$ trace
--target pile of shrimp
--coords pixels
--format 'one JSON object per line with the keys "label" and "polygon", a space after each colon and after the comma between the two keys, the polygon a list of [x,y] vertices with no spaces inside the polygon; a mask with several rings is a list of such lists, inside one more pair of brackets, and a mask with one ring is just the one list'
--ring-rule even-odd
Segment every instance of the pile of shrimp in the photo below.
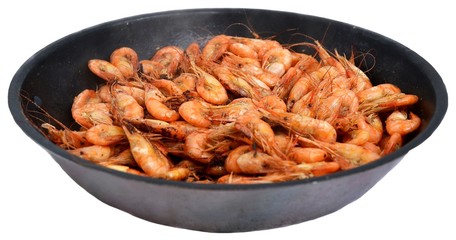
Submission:
{"label": "pile of shrimp", "polygon": [[274,40],[222,35],[217,35],[201,46],[196,42],[190,44],[184,49],[177,46],[163,46],[148,59],[140,59],[133,48],[121,47],[113,51],[109,59],[90,59],[87,64],[91,72],[105,81],[95,89],[86,89],[75,96],[71,111],[72,116],[80,128],[74,130],[64,127],[59,128],[49,123],[42,124],[49,139],[71,153],[94,163],[128,173],[170,180],[200,183],[232,183],[236,184],[280,182],[321,176],[354,168],[374,161],[402,147],[405,136],[419,128],[422,119],[408,109],[419,100],[416,95],[403,93],[396,85],[386,83],[373,86],[366,73],[355,65],[354,56],[348,57],[327,50],[317,41],[307,42],[306,46],[315,50],[313,55],[295,51]]}

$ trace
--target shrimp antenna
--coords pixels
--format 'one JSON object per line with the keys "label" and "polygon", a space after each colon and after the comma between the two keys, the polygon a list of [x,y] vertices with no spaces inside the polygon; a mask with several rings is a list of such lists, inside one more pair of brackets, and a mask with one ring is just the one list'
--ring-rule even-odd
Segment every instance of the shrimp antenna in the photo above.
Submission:
{"label": "shrimp antenna", "polygon": [[[28,109],[27,114],[28,112],[28,117],[29,117],[38,121],[44,124],[49,122],[49,120],[51,120],[56,123],[62,128],[65,129],[69,129],[67,126],[55,118],[37,103],[31,99],[22,91],[20,95],[21,95],[22,98],[26,100],[26,104],[31,104],[39,110],[29,110],[29,106],[24,106],[25,109]],[[42,129],[41,128],[34,124],[32,124],[35,128],[45,136],[47,135],[42,131]],[[41,116],[43,116],[48,119],[48,121],[43,120]]]}
{"label": "shrimp antenna", "polygon": [[230,27],[237,26],[241,26],[245,27],[250,34],[252,34],[252,36],[256,39],[261,39],[261,36],[253,30],[247,25],[250,25],[250,23],[246,24],[242,23],[233,23],[229,25],[228,25],[226,29],[225,28],[225,33]]}

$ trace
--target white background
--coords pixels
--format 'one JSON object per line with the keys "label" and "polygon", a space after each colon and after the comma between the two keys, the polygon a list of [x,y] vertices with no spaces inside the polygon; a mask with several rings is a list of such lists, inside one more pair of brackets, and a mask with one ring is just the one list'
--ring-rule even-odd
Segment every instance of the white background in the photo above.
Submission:
{"label": "white background", "polygon": [[[339,1],[262,1],[258,4],[232,0],[227,3],[214,3],[215,1],[108,1],[16,1],[1,2],[0,66],[1,102],[1,144],[2,154],[0,166],[0,239],[145,239],[165,237],[169,239],[265,239],[292,238],[309,239],[439,239],[455,239],[456,235],[454,227],[456,211],[455,185],[456,165],[454,140],[455,128],[454,100],[455,88],[455,33],[451,23],[456,21],[451,7],[437,1],[426,1],[422,3],[415,1]],[[71,180],[46,152],[28,138],[14,122],[7,106],[7,93],[10,81],[17,70],[31,55],[52,42],[69,34],[100,23],[134,15],[176,9],[210,7],[233,7],[274,9],[296,12],[324,17],[349,23],[374,31],[398,41],[419,54],[435,67],[445,82],[450,98],[449,109],[441,125],[429,139],[406,155],[403,161],[365,195],[337,212],[308,222],[270,230],[228,234],[215,234],[175,228],[145,221],[100,202]]]}

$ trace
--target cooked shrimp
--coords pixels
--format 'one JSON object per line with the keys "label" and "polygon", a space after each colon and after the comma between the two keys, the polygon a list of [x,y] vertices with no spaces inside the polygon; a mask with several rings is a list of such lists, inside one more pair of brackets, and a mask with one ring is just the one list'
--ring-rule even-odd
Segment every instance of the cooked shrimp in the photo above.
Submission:
{"label": "cooked shrimp", "polygon": [[151,84],[158,88],[166,97],[177,96],[179,96],[183,94],[183,92],[175,82],[170,80],[162,79],[156,79],[151,81]]}
{"label": "cooked shrimp", "polygon": [[212,123],[207,117],[208,112],[207,107],[208,105],[203,103],[203,102],[195,100],[193,100],[182,103],[179,108],[178,111],[181,117],[186,121],[194,126],[199,127],[206,128],[210,127]]}
{"label": "cooked shrimp", "polygon": [[209,40],[203,48],[202,50],[201,57],[203,64],[202,62],[203,65],[207,63],[214,62],[218,61],[222,56],[228,49],[231,42],[231,38],[225,35],[217,35]]}
{"label": "cooked shrimp", "polygon": [[384,97],[401,93],[401,90],[396,86],[392,84],[388,83],[383,83],[385,84],[380,84],[362,91],[358,92],[357,95],[358,98],[360,103],[372,102],[376,100],[384,98]]}
{"label": "cooked shrimp", "polygon": [[246,97],[255,99],[259,99],[266,95],[270,94],[270,91],[265,89],[262,91],[258,91],[261,89],[256,88],[247,81],[247,79],[243,78],[238,74],[233,73],[233,71],[225,67],[220,66],[213,68],[214,75],[215,74],[222,84],[226,89],[239,95],[242,97]]}
{"label": "cooked shrimp", "polygon": [[295,56],[298,57],[298,60],[294,67],[299,69],[299,70],[308,74],[309,74],[319,69],[320,68],[320,64],[317,59],[316,60],[313,56],[302,53],[291,53]]}
{"label": "cooked shrimp", "polygon": [[263,71],[259,74],[255,75],[255,78],[259,79],[261,81],[266,85],[271,88],[273,88],[277,84],[279,83],[281,78],[278,76],[268,71]]}
{"label": "cooked shrimp", "polygon": [[353,91],[346,89],[336,89],[331,92],[327,98],[322,101],[317,102],[314,107],[316,109],[315,114],[316,118],[319,119],[324,120],[332,124],[338,118],[345,117],[350,115],[354,115],[358,110],[359,103],[355,93]]}
{"label": "cooked shrimp", "polygon": [[204,163],[208,163],[214,158],[214,154],[207,150],[208,135],[209,131],[208,130],[204,130],[202,131],[196,131],[189,134],[185,139],[185,143],[184,148],[187,155],[193,159],[199,162]]}
{"label": "cooked shrimp", "polygon": [[382,156],[384,156],[393,152],[399,149],[403,144],[403,137],[398,133],[394,133],[391,135],[385,135],[382,139],[380,143],[380,147],[382,150],[380,154]]}
{"label": "cooked shrimp", "polygon": [[117,67],[122,74],[125,78],[126,79],[128,79],[136,76],[138,69],[139,65],[139,59],[137,54],[132,48],[126,47],[122,47],[113,51],[110,57],[110,62],[116,67]]}
{"label": "cooked shrimp", "polygon": [[279,77],[283,76],[288,69],[292,66],[293,61],[293,57],[290,51],[282,47],[278,47],[270,49],[264,54],[264,55],[262,59],[262,68],[270,72]]}
{"label": "cooked shrimp", "polygon": [[[98,88],[97,91],[98,96],[102,99],[102,102],[108,103],[112,103],[113,100],[111,92],[111,89],[118,89],[118,91],[122,91],[130,95],[142,106],[144,106],[144,97],[145,93],[143,87],[133,86],[127,85],[115,84],[111,86],[109,85],[104,85]],[[142,82],[141,85],[143,85]]]}
{"label": "cooked shrimp", "polygon": [[396,110],[389,115],[386,120],[386,128],[387,132],[391,135],[394,133],[398,133],[403,136],[404,135],[408,134],[414,131],[419,127],[421,123],[421,119],[416,115],[412,112],[407,113],[406,111],[402,111]]}
{"label": "cooked shrimp", "polygon": [[294,137],[294,135],[285,133],[281,131],[277,132],[275,132],[275,140],[277,144],[277,146],[280,150],[282,152],[287,155],[288,155],[292,148],[294,148],[297,144],[297,138]]}
{"label": "cooked shrimp", "polygon": [[[146,82],[145,87],[145,105],[148,113],[149,113],[156,119],[169,122],[178,120],[181,117],[177,111],[170,109],[164,104],[162,102],[165,98],[158,88],[154,85]],[[168,81],[167,79],[162,81]]]}
{"label": "cooked shrimp", "polygon": [[195,72],[197,76],[196,89],[199,95],[206,101],[212,104],[216,104],[217,105],[226,103],[228,100],[228,95],[226,90],[220,82],[213,76],[194,64],[192,64],[192,68]]}
{"label": "cooked shrimp", "polygon": [[83,127],[88,128],[92,127],[94,125],[103,123],[106,124],[112,124],[113,122],[108,104],[102,102],[94,90],[85,89],[79,94],[75,97],[72,106],[71,111],[73,119],[80,125]]}
{"label": "cooked shrimp", "polygon": [[220,123],[230,122],[234,122],[239,118],[245,115],[255,116],[259,116],[261,114],[257,110],[257,108],[253,102],[251,98],[238,98],[233,100],[233,101],[226,105],[212,106],[208,106],[207,109],[208,111],[207,116],[213,123],[222,122]]}
{"label": "cooked shrimp", "polygon": [[304,74],[292,85],[288,95],[287,102],[287,109],[290,110],[292,109],[294,104],[298,101],[304,96],[315,88],[317,84],[308,74]]}
{"label": "cooked shrimp", "polygon": [[326,143],[322,142],[321,144],[329,149],[333,151],[333,157],[332,155],[333,160],[337,162],[343,170],[350,169],[358,166],[363,165],[376,160],[380,158],[381,156],[375,152],[360,146],[354,144],[334,142],[335,143]]}
{"label": "cooked shrimp", "polygon": [[87,141],[95,145],[105,146],[109,146],[120,142],[125,139],[125,134],[122,128],[115,125],[99,124],[89,128],[86,132],[86,137]]}
{"label": "cooked shrimp", "polygon": [[235,42],[229,45],[229,51],[240,57],[244,58],[257,59],[258,59],[258,55],[256,51],[249,46],[245,44],[239,42]]}
{"label": "cooked shrimp", "polygon": [[163,178],[173,180],[179,180],[183,179],[187,177],[188,172],[179,168],[174,168],[170,160],[159,149],[157,145],[152,142],[148,140],[143,136],[137,130],[131,126],[123,125],[123,128],[129,142],[132,155],[140,168],[149,176],[159,178]]}
{"label": "cooked shrimp", "polygon": [[109,157],[106,161],[98,163],[101,165],[107,166],[110,165],[117,165],[132,166],[137,167],[137,164],[130,150],[130,148],[125,148],[127,149],[122,150],[118,153]]}
{"label": "cooked shrimp", "polygon": [[249,58],[245,57],[241,57],[233,54],[227,53],[223,58],[220,64],[221,65],[229,67],[235,69],[239,70],[247,74],[255,76],[256,75],[260,74],[264,71],[261,67],[261,63],[256,59]]}
{"label": "cooked shrimp", "polygon": [[142,176],[148,176],[145,173],[136,169],[128,167],[128,166],[116,164],[109,164],[105,166],[111,169],[117,170],[118,171],[132,174]]}
{"label": "cooked shrimp", "polygon": [[141,76],[145,76],[147,80],[147,78],[159,79],[161,73],[166,71],[164,66],[161,63],[154,61],[146,59],[139,61],[139,73],[141,73]]}
{"label": "cooked shrimp", "polygon": [[201,57],[201,52],[199,44],[196,42],[192,42],[194,43],[189,44],[185,50],[185,56],[187,56],[189,60],[198,64]]}
{"label": "cooked shrimp", "polygon": [[278,42],[273,40],[263,39],[255,39],[244,37],[231,37],[232,42],[236,42],[244,44],[249,47],[257,53],[258,57],[258,59],[263,59],[266,52],[271,49],[274,48],[280,48],[283,46]]}
{"label": "cooked shrimp", "polygon": [[259,107],[263,108],[269,111],[281,112],[285,112],[287,111],[287,107],[285,103],[281,98],[276,95],[270,95],[268,96],[262,97],[258,103],[259,105]]}
{"label": "cooked shrimp", "polygon": [[283,99],[287,99],[290,91],[295,84],[300,78],[302,74],[301,70],[298,70],[300,69],[294,67],[290,67],[281,78],[279,82],[277,84],[273,89],[273,93]]}
{"label": "cooked shrimp", "polygon": [[109,82],[116,81],[125,81],[125,78],[122,73],[118,68],[108,61],[100,59],[92,59],[88,61],[88,67],[92,73],[93,73],[97,76]]}
{"label": "cooked shrimp", "polygon": [[125,120],[132,120],[144,118],[144,108],[136,101],[134,97],[124,91],[120,89],[112,89],[113,98],[112,111],[116,119],[120,121]]}
{"label": "cooked shrimp", "polygon": [[262,120],[257,116],[248,114],[239,117],[236,121],[235,127],[247,136],[254,141],[259,147],[272,156],[281,158],[286,159],[286,155],[282,152],[280,150],[275,140],[275,136],[274,132],[269,124]]}
{"label": "cooked shrimp", "polygon": [[364,117],[360,117],[360,118],[357,123],[358,128],[366,131],[369,133],[369,137],[368,141],[377,144],[381,139],[383,135],[384,130],[382,121],[378,115],[376,114],[371,114],[371,115]]}
{"label": "cooked shrimp", "polygon": [[91,145],[92,146],[87,146],[74,149],[66,150],[70,153],[77,156],[95,163],[104,162],[110,157],[114,154],[114,152],[111,146],[107,146]]}
{"label": "cooked shrimp", "polygon": [[370,102],[360,102],[359,109],[363,114],[368,115],[374,113],[383,112],[395,109],[400,107],[404,107],[409,106],[415,104],[419,100],[418,96],[412,94],[398,93],[396,94],[388,95]]}
{"label": "cooked shrimp", "polygon": [[187,73],[183,73],[173,79],[173,81],[176,85],[182,92],[182,93],[188,91],[196,91],[196,87],[197,77],[195,74]]}
{"label": "cooked shrimp", "polygon": [[166,46],[159,49],[153,56],[150,60],[158,63],[163,67],[158,73],[158,77],[168,79],[173,79],[177,72],[179,67],[182,62],[184,57],[184,53],[182,49],[176,46]]}
{"label": "cooked shrimp", "polygon": [[288,154],[288,157],[293,161],[297,163],[311,163],[318,162],[326,160],[329,156],[328,152],[322,149],[318,148],[314,148],[308,147],[309,148],[297,147],[293,147]]}
{"label": "cooked shrimp", "polygon": [[50,140],[62,148],[67,149],[75,149],[92,145],[86,138],[86,131],[74,131],[66,128],[59,130],[54,126],[48,123],[45,123],[40,126],[47,130],[47,135]]}
{"label": "cooked shrimp", "polygon": [[253,151],[249,145],[243,145],[230,152],[230,153],[226,159],[225,167],[228,172],[236,173],[253,174],[263,174],[272,172],[285,170],[285,169],[295,165],[293,162],[287,161],[282,160],[267,154],[258,149]]}
{"label": "cooked shrimp", "polygon": [[284,127],[294,132],[303,136],[310,137],[314,138],[321,141],[332,143],[336,141],[337,134],[335,129],[328,122],[297,114],[285,112],[263,111],[260,109],[261,112],[265,114],[265,117],[274,122],[279,124]]}

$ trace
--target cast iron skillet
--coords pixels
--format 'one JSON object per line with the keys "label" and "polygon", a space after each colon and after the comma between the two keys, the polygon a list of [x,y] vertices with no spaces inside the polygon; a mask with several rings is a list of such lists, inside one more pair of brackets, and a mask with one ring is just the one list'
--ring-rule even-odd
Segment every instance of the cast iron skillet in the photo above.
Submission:
{"label": "cast iron skillet", "polygon": [[[182,228],[213,232],[236,232],[275,228],[298,223],[317,218],[336,211],[362,196],[402,159],[406,153],[426,140],[438,126],[446,113],[448,102],[446,89],[441,78],[431,65],[413,51],[395,41],[365,29],[328,19],[286,12],[249,9],[194,9],[148,14],[125,18],[91,27],[62,38],[42,49],[25,62],[16,73],[10,85],[8,100],[10,110],[17,124],[30,138],[46,150],[72,179],[94,196],[107,204],[152,222]],[[418,132],[409,138],[401,149],[377,161],[351,170],[317,178],[273,184],[235,185],[210,185],[168,181],[132,175],[104,168],[69,154],[46,139],[36,126],[40,124],[33,113],[38,110],[30,100],[68,126],[72,124],[70,109],[74,97],[84,89],[89,88],[93,89],[102,82],[87,69],[87,60],[94,58],[108,59],[111,52],[118,47],[129,46],[136,50],[142,60],[151,57],[157,48],[167,45],[176,45],[184,48],[194,40],[202,44],[214,35],[222,34],[253,37],[246,25],[264,38],[273,37],[282,43],[294,43],[318,39],[330,50],[337,49],[340,53],[349,55],[351,51],[369,53],[375,58],[375,68],[367,73],[374,84],[389,82],[397,85],[405,92],[420,96],[420,101],[413,110],[422,118],[423,122]],[[367,58],[364,66],[372,66],[374,58]],[[309,51],[303,47],[296,47],[295,51]]]}

